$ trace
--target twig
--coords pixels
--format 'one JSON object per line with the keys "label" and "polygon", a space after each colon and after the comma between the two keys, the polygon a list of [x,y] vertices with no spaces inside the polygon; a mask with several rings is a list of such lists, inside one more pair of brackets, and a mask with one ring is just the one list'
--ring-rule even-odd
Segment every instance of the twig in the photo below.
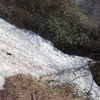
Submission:
{"label": "twig", "polygon": [[33,94],[31,94],[32,100],[36,100],[35,95]]}

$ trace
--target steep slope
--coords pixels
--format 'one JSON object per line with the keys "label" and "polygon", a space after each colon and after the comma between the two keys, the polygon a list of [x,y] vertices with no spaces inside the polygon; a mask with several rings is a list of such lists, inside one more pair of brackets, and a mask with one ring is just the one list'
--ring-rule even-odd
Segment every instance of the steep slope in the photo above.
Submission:
{"label": "steep slope", "polygon": [[81,92],[88,94],[90,93],[92,94],[88,96],[96,99],[99,100],[100,93],[99,95],[100,90],[98,89],[100,89],[95,83],[93,80],[91,73],[87,64],[90,60],[89,58],[74,56],[76,55],[70,55],[65,54],[53,47],[52,43],[50,41],[46,40],[45,40],[31,31],[24,30],[26,29],[21,30],[14,26],[13,26],[2,19],[0,19],[0,63],[0,89],[4,88],[3,87],[4,81],[5,78],[13,75],[22,74],[28,74],[32,76],[35,79],[39,80],[43,82],[47,82],[47,80],[51,81],[51,85],[55,83],[55,84],[59,84],[59,85],[68,83],[73,84],[75,85],[76,89],[78,89],[77,93],[81,94]]}
{"label": "steep slope", "polygon": [[38,34],[44,38],[49,40],[53,42],[55,47],[56,47],[66,53],[78,55],[81,55],[88,56],[92,53],[97,52],[95,53],[99,52],[99,49],[97,44],[99,37],[99,31],[97,26],[90,21],[88,19],[78,8],[72,1],[73,0],[41,0],[0,0],[0,17],[4,18],[5,19],[9,22],[21,28],[23,28],[31,30]]}

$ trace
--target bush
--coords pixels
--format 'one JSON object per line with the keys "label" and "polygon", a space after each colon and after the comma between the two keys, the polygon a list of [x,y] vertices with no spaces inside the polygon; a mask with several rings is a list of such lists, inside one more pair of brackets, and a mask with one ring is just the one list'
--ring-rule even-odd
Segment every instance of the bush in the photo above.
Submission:
{"label": "bush", "polygon": [[[99,33],[98,27],[91,22],[90,22],[86,16],[82,14],[78,8],[74,3],[72,0],[41,0],[11,0],[7,1],[5,0],[1,0],[2,4],[3,4],[0,8],[0,9],[2,8],[0,16],[6,15],[5,16],[5,18],[9,21],[15,24],[20,27],[23,27],[27,29],[30,29],[43,37],[53,42],[58,49],[62,50],[66,50],[66,45],[70,46],[75,47],[81,46],[86,48],[89,49],[93,48],[92,51],[96,51],[96,48],[93,47],[97,42],[99,34],[98,31]],[[5,11],[2,10],[6,9],[5,10]]]}

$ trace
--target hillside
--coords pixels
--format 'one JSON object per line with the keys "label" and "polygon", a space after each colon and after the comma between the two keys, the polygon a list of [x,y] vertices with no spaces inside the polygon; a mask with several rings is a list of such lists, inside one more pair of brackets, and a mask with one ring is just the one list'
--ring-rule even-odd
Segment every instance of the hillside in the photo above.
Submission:
{"label": "hillside", "polygon": [[[8,23],[4,20],[0,18],[0,66],[0,89],[3,89],[3,86],[5,82],[5,78],[12,76],[16,76],[18,74],[23,74],[32,76],[33,79],[40,82],[44,83],[50,86],[56,86],[56,87],[58,91],[63,91],[63,89],[65,90],[64,95],[69,93],[70,92],[71,97],[77,98],[78,96],[79,98],[81,97],[87,100],[89,99],[92,100],[99,100],[100,94],[99,85],[100,85],[98,81],[98,86],[95,82],[99,80],[97,78],[94,82],[94,80],[88,65],[91,60],[91,59],[84,57],[83,57],[72,55],[65,54],[57,49],[58,48],[54,48],[53,44],[49,41],[42,38],[38,35],[29,30],[23,29],[22,30]],[[74,92],[73,90],[74,88]]]}
{"label": "hillside", "polygon": [[[71,0],[12,0],[0,0],[0,66],[0,100],[23,100],[27,99],[32,100],[62,100],[100,100],[100,82],[99,75],[98,71],[100,71],[100,61],[95,68],[88,65],[93,60],[87,57],[93,58],[95,53],[96,54],[100,53],[100,30],[98,25],[89,20],[89,18],[83,14],[75,3]],[[94,64],[97,62],[93,63]]]}
{"label": "hillside", "polygon": [[65,0],[61,1],[62,0],[56,0],[55,2],[52,0],[37,0],[39,1],[35,0],[7,0],[9,1],[4,0],[0,0],[0,17],[4,18],[5,19],[9,22],[21,28],[24,28],[29,29],[33,31],[38,34],[44,38],[48,39],[54,43],[54,46],[66,53],[68,54],[72,54],[88,56],[92,53],[99,53],[99,30],[97,26],[90,21],[88,19],[85,15],[83,15],[73,1],[69,0]]}

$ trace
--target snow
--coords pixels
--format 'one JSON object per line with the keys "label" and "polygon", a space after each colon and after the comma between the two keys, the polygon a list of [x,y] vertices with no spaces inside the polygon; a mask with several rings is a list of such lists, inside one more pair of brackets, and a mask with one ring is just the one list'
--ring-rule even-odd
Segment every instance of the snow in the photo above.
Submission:
{"label": "snow", "polygon": [[97,86],[92,77],[91,73],[87,64],[91,59],[84,57],[80,57],[73,55],[68,55],[63,53],[55,48],[51,42],[47,40],[45,40],[31,31],[23,29],[19,29],[15,26],[12,25],[8,23],[4,20],[0,18],[0,66],[0,89],[3,89],[3,85],[5,81],[5,78],[12,75],[23,74],[30,75],[34,78],[40,80],[48,80],[46,79],[53,80],[51,79],[59,80],[60,85],[61,84],[67,81],[68,81],[71,83],[75,83],[82,92],[86,92],[90,90],[90,91],[92,95],[91,96],[96,100],[100,100],[98,96],[100,96],[99,91],[100,93],[100,88]]}

